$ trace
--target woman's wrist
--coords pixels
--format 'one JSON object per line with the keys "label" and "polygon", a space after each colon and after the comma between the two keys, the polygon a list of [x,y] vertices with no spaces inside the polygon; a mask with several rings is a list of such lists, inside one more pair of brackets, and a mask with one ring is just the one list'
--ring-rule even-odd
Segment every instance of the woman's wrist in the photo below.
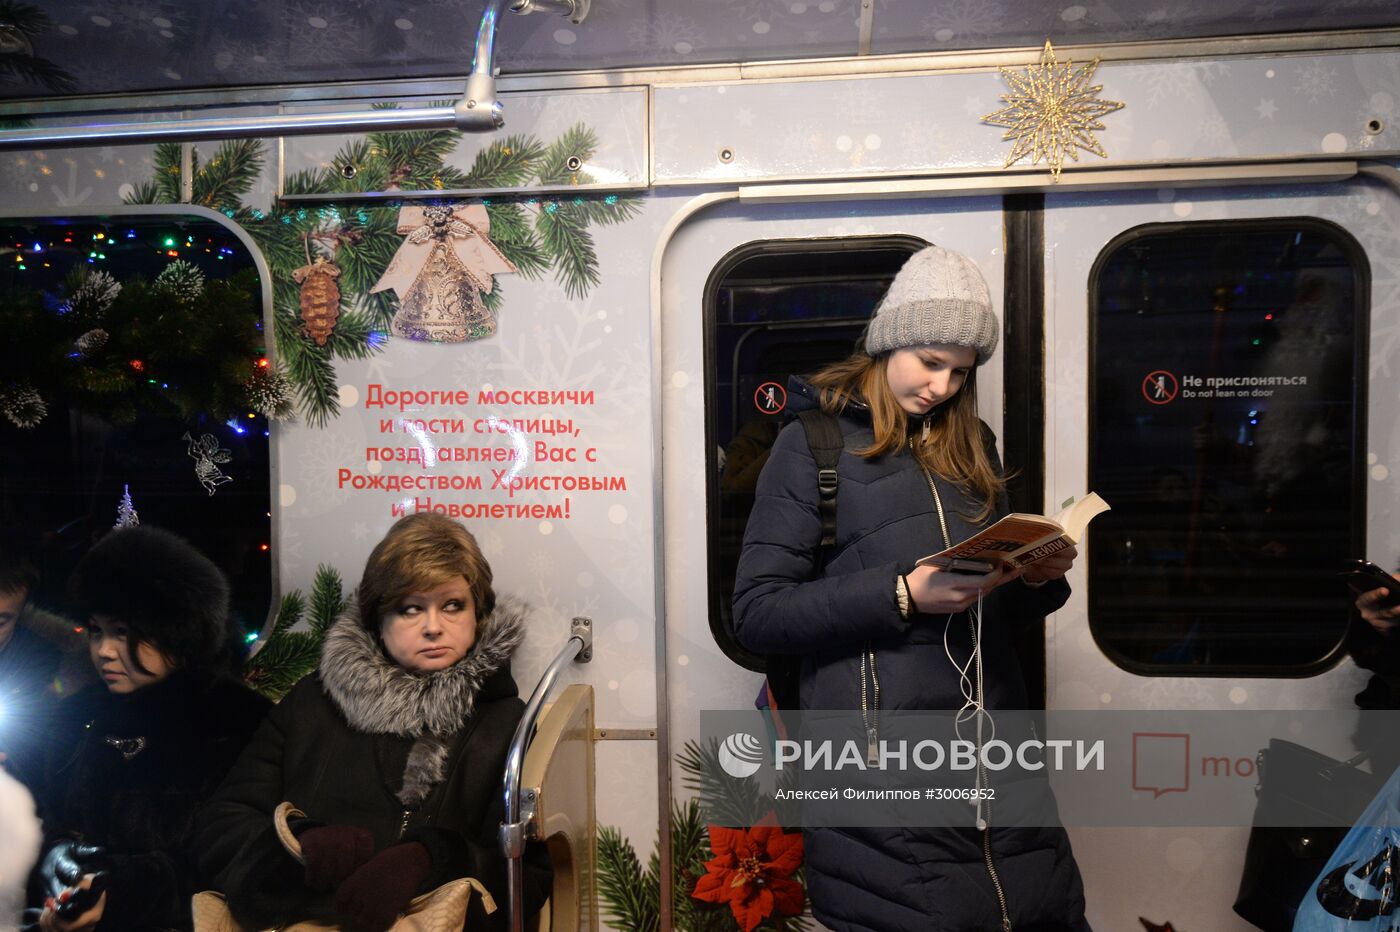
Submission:
{"label": "woman's wrist", "polygon": [[1051,581],[1049,577],[1038,580],[1033,580],[1023,575],[1021,578],[1022,583],[1028,587],[1033,588],[1039,588]]}
{"label": "woman's wrist", "polygon": [[907,580],[905,576],[897,574],[895,586],[897,605],[901,619],[907,620],[912,615],[912,600]]}

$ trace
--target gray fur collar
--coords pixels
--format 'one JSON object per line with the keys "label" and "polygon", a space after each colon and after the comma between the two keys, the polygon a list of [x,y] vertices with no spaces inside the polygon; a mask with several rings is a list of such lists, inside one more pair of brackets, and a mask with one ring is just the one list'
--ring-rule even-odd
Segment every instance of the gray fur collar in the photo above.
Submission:
{"label": "gray fur collar", "polygon": [[446,775],[451,738],[473,712],[476,699],[486,679],[504,666],[524,636],[525,605],[516,599],[500,598],[489,617],[478,620],[478,640],[467,656],[453,667],[427,675],[408,672],[384,654],[376,638],[361,626],[353,602],[330,628],[324,641],[319,674],[328,695],[355,730],[413,738],[397,798],[408,810],[417,810]]}
{"label": "gray fur collar", "polygon": [[489,617],[478,620],[477,642],[465,658],[452,667],[429,674],[415,674],[404,669],[384,654],[376,638],[361,626],[353,602],[327,632],[318,671],[325,690],[353,728],[367,733],[416,738],[427,733],[444,739],[456,733],[473,710],[478,693],[487,678],[505,665],[523,639],[527,607],[519,600],[500,598]]}

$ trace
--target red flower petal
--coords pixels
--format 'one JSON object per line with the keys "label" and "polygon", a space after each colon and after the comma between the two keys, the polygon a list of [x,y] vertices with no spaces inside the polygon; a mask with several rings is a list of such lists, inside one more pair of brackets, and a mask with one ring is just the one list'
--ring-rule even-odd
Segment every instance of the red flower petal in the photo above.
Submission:
{"label": "red flower petal", "polygon": [[802,911],[805,900],[805,894],[802,887],[795,881],[784,878],[769,878],[768,889],[773,897],[776,911],[779,915],[790,916],[799,915]]}
{"label": "red flower petal", "polygon": [[731,909],[743,932],[750,932],[772,913],[774,902],[772,894],[765,888],[758,888],[756,895],[744,901],[737,898],[730,902]]}
{"label": "red flower petal", "polygon": [[799,867],[803,860],[803,836],[799,833],[790,833],[775,829],[763,829],[767,834],[764,845],[767,853],[765,859],[765,868],[780,873],[784,876],[789,875]]}
{"label": "red flower petal", "polygon": [[696,899],[717,904],[728,903],[734,895],[731,888],[734,872],[726,869],[712,869],[709,873],[699,878],[695,888],[691,895]]}
{"label": "red flower petal", "polygon": [[714,824],[708,826],[712,850],[718,859],[734,855],[734,847],[747,841],[746,832]]}

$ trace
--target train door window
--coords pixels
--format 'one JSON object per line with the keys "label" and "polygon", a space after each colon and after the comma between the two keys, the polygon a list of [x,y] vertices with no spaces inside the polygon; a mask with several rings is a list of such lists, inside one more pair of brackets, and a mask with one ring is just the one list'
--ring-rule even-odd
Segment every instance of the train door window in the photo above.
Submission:
{"label": "train door window", "polygon": [[248,632],[260,630],[271,609],[272,581],[269,425],[248,387],[268,379],[262,283],[251,252],[228,228],[208,218],[142,216],[1,220],[0,317],[6,335],[0,348],[0,550],[37,564],[41,578],[32,597],[48,609],[65,610],[66,578],[87,549],[118,522],[157,526],[180,534],[221,567],[230,580],[234,618]]}
{"label": "train door window", "polygon": [[762,242],[745,245],[726,256],[711,274],[705,292],[706,325],[708,492],[711,628],[718,644],[731,659],[752,669],[762,669],[762,662],[733,641],[731,615],[734,577],[757,479],[784,419],[788,377],[817,370],[852,353],[877,302],[907,258],[928,243],[914,236],[897,236]]}
{"label": "train door window", "polygon": [[1090,402],[1089,481],[1114,507],[1091,527],[1088,598],[1091,629],[1105,652],[1127,670],[1150,675],[1305,675],[1335,660],[1349,617],[1351,598],[1336,577],[1344,558],[1358,554],[1363,539],[1364,399],[1369,272],[1361,247],[1343,229],[1316,219],[1150,225],[1126,233],[1108,246],[1095,264],[1089,287],[1092,340]]}

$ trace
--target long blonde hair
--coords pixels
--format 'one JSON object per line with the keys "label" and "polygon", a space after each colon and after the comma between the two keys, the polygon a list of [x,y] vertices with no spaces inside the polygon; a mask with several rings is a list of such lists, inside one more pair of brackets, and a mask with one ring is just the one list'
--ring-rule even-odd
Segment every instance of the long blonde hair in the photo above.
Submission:
{"label": "long blonde hair", "polygon": [[920,466],[966,489],[981,506],[975,514],[964,516],[979,524],[991,514],[1005,485],[1004,477],[995,469],[985,449],[976,402],[976,368],[971,369],[960,391],[928,416],[928,431],[908,432],[909,418],[890,389],[887,373],[889,352],[873,357],[861,350],[819,371],[808,380],[820,390],[819,403],[826,413],[837,415],[852,401],[864,402],[870,412],[874,437],[872,445],[852,451],[858,456],[873,458],[896,452],[908,445]]}

